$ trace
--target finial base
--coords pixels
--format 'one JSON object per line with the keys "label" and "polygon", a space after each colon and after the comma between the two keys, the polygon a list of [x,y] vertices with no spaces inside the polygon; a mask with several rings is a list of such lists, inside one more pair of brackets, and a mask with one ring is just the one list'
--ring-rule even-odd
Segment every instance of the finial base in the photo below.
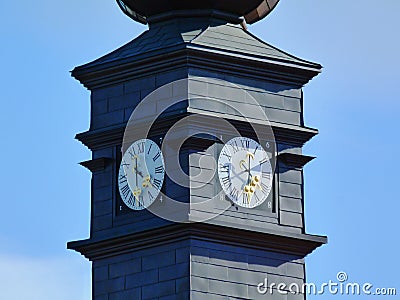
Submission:
{"label": "finial base", "polygon": [[254,23],[268,15],[275,7],[280,0],[232,0],[228,1],[224,0],[171,0],[167,1],[163,0],[117,0],[118,4],[125,14],[126,14],[134,20],[144,24],[147,24],[152,17],[165,14],[174,11],[191,11],[202,10],[219,11],[239,17],[244,17],[249,24]]}

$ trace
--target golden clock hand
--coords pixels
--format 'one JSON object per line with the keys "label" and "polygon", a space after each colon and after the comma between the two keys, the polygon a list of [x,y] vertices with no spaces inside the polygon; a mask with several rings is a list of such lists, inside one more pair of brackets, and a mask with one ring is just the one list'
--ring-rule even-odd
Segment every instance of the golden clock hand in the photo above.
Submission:
{"label": "golden clock hand", "polygon": [[254,159],[254,154],[250,152],[248,152],[247,151],[246,156],[248,159],[248,165],[246,169],[246,165],[245,167],[246,162],[245,160],[241,160],[239,163],[239,166],[241,170],[243,166],[245,172],[248,172],[248,176],[247,183],[248,185],[250,182],[250,178],[252,177],[251,170],[251,159],[255,160]]}
{"label": "golden clock hand", "polygon": [[248,203],[246,204],[250,204],[252,197],[253,196],[255,192],[255,188],[251,185],[246,185],[243,192],[246,194],[247,194],[247,201]]}
{"label": "golden clock hand", "polygon": [[241,160],[239,163],[239,166],[241,170],[243,165],[244,167],[243,166],[244,171],[247,171],[246,165],[245,167],[246,161],[245,160]]}
{"label": "golden clock hand", "polygon": [[246,171],[248,172],[250,168],[250,158],[254,160],[254,158],[255,158],[253,153],[249,152],[247,152],[245,156],[249,158],[249,163],[248,168],[245,166],[246,162],[245,160],[241,160],[239,163],[240,170],[241,168],[242,170],[242,166],[245,172]]}
{"label": "golden clock hand", "polygon": [[146,188],[150,185],[154,186],[152,185],[154,184],[152,184],[150,175],[149,175],[145,177],[144,178],[142,185],[144,189],[145,188]]}
{"label": "golden clock hand", "polygon": [[247,204],[250,204],[251,202],[252,196],[254,195],[255,191],[255,186],[253,177],[251,173],[251,159],[255,160],[254,159],[254,154],[249,152],[247,152],[246,157],[248,157],[248,170],[247,168],[248,174],[248,179],[247,184],[244,188],[244,191],[247,195]]}
{"label": "golden clock hand", "polygon": [[246,157],[249,157],[249,159],[252,158],[254,160],[255,157],[253,153],[249,152],[247,152],[246,155]]}
{"label": "golden clock hand", "polygon": [[262,189],[261,186],[261,180],[260,176],[257,175],[253,177],[252,176],[251,185],[252,186],[261,190]]}
{"label": "golden clock hand", "polygon": [[246,156],[248,156],[248,184],[247,182],[248,186],[250,184],[251,176],[250,170],[251,164],[250,166],[251,160],[251,155],[250,157],[249,153],[247,153]]}
{"label": "golden clock hand", "polygon": [[140,204],[140,196],[142,192],[142,190],[140,188],[136,187],[133,192],[133,194],[138,204]]}

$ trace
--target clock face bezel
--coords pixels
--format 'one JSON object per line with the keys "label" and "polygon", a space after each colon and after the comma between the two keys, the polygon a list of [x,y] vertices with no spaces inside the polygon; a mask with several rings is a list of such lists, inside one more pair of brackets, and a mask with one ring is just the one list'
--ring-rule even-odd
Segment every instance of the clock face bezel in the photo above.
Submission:
{"label": "clock face bezel", "polygon": [[[140,139],[131,144],[122,156],[117,173],[117,179],[118,193],[120,198],[126,207],[131,211],[143,211],[153,204],[159,195],[164,184],[165,172],[165,162],[160,147],[152,139]],[[119,210],[122,211],[122,206]]]}
{"label": "clock face bezel", "polygon": [[[220,184],[224,192],[231,202],[240,207],[252,209],[261,206],[269,197],[272,192],[273,187],[274,173],[271,163],[271,158],[261,145],[256,141],[247,137],[235,137],[225,143],[220,153],[218,159],[218,176]],[[273,200],[268,203],[268,209],[274,210]]]}

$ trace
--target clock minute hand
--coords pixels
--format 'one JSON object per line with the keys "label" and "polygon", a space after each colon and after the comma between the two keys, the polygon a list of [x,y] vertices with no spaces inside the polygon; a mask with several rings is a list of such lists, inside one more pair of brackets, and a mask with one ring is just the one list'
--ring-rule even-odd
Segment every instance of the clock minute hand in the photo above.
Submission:
{"label": "clock minute hand", "polygon": [[247,195],[247,201],[249,205],[251,202],[252,197],[255,191],[254,187],[252,185],[253,177],[252,179],[251,170],[251,159],[254,159],[254,155],[251,153],[249,152],[245,155],[248,156],[248,167],[246,171],[248,172],[248,178],[246,186],[244,188],[244,193],[248,194]]}
{"label": "clock minute hand", "polygon": [[137,157],[135,160],[135,171],[136,183],[136,187],[138,187],[138,172],[137,167],[138,169]]}
{"label": "clock minute hand", "polygon": [[254,159],[254,157],[253,153],[247,152],[246,156],[248,156],[248,170],[247,168],[248,174],[248,184],[250,184],[251,180],[250,180],[252,176],[251,173],[251,159]]}
{"label": "clock minute hand", "polygon": [[250,170],[251,166],[250,165],[251,161],[250,160],[250,155],[248,155],[248,185],[250,182],[250,177],[251,175]]}

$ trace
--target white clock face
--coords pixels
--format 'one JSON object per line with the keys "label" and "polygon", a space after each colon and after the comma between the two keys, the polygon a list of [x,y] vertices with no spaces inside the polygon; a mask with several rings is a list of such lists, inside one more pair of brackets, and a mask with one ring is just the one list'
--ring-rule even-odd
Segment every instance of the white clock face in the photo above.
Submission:
{"label": "white clock face", "polygon": [[119,170],[118,181],[119,191],[122,199],[127,206],[133,210],[141,210],[150,206],[155,200],[160,192],[164,180],[165,168],[163,156],[158,145],[151,140],[147,139],[142,139],[133,143],[127,150],[123,156]]}
{"label": "white clock face", "polygon": [[[258,206],[265,202],[271,190],[273,177],[273,173],[272,168],[268,154],[259,143],[249,138],[241,137],[236,137],[225,144],[219,156],[218,163],[218,174],[221,185],[225,193],[233,202],[239,206],[249,208],[253,208]],[[270,207],[273,204],[269,203]]]}

